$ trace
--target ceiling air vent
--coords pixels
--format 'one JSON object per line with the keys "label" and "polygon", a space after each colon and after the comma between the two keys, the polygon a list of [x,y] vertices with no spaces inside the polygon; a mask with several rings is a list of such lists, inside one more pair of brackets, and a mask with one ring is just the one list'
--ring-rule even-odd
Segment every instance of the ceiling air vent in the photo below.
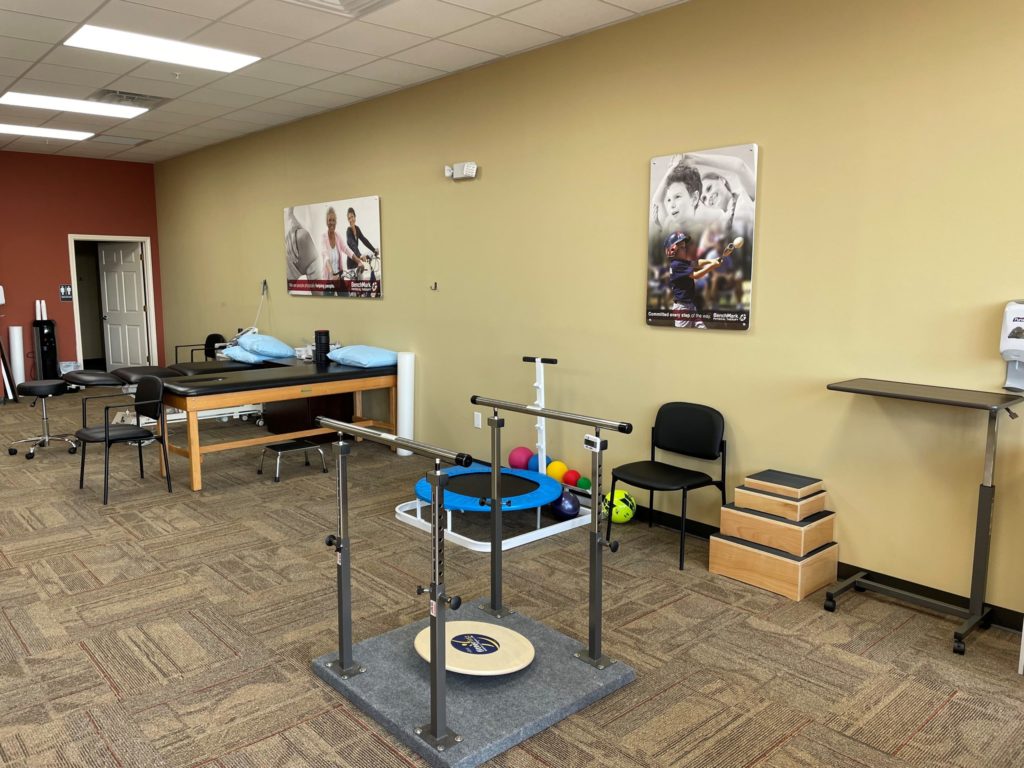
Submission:
{"label": "ceiling air vent", "polygon": [[395,0],[285,0],[292,4],[327,12],[354,19],[391,3]]}
{"label": "ceiling air vent", "polygon": [[167,102],[168,99],[145,94],[141,94],[118,90],[101,89],[88,97],[90,101],[149,109],[153,109]]}

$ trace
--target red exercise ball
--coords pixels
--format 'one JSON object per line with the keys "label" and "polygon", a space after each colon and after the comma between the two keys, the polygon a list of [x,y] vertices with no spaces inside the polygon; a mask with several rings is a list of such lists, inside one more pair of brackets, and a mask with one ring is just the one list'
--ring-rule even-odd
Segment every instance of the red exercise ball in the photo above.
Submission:
{"label": "red exercise ball", "polygon": [[519,446],[511,450],[508,457],[508,461],[509,467],[516,469],[526,469],[530,458],[533,454],[529,448],[523,446]]}
{"label": "red exercise ball", "polygon": [[563,483],[568,485],[577,486],[581,475],[578,471],[571,469],[563,474],[562,481]]}

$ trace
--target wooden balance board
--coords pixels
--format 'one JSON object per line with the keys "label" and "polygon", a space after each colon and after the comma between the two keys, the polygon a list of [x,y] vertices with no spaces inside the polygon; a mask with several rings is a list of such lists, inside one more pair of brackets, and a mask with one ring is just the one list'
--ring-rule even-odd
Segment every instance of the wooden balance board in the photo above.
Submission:
{"label": "wooden balance board", "polygon": [[[534,660],[535,652],[533,644],[520,633],[496,624],[474,621],[448,621],[446,625],[447,648],[445,652],[446,670],[463,674],[481,676],[496,676],[509,674],[525,668]],[[415,651],[426,661],[430,662],[430,630],[429,626],[418,633],[414,640]]]}

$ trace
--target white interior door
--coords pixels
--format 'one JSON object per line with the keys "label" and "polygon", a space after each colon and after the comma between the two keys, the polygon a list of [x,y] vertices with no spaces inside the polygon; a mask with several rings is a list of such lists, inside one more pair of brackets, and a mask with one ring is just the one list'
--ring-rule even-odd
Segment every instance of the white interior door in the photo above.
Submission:
{"label": "white interior door", "polygon": [[124,367],[149,365],[145,277],[141,242],[99,242],[98,247],[106,361],[107,371]]}

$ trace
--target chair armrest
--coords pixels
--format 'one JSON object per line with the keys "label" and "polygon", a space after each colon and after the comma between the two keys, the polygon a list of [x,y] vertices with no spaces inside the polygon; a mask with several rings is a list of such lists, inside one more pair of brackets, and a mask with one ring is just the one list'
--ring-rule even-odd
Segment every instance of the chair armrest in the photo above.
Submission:
{"label": "chair armrest", "polygon": [[[82,427],[84,428],[88,427],[87,420],[87,411],[88,401],[96,399],[107,399],[115,397],[125,397],[124,393],[115,393],[111,394],[86,396],[82,398]],[[122,403],[119,405],[131,404],[131,402],[127,402],[126,403]]]}

